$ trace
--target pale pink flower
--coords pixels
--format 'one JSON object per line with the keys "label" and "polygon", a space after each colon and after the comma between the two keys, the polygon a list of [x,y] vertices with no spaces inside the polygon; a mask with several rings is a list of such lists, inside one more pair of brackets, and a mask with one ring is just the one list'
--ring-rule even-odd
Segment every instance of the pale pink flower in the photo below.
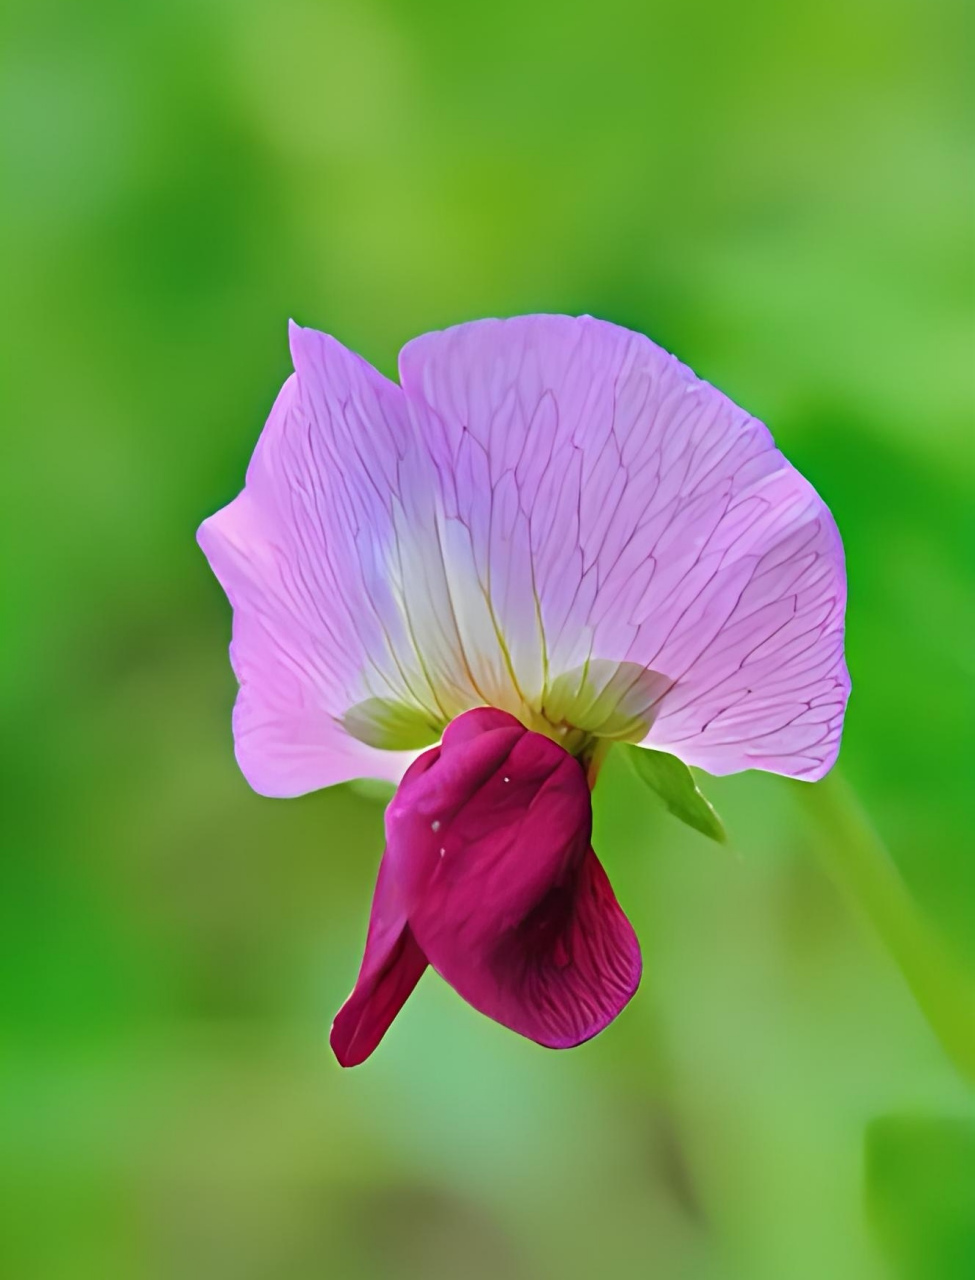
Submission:
{"label": "pale pink flower", "polygon": [[543,1044],[574,1044],[603,1027],[630,997],[640,974],[635,939],[589,846],[590,812],[586,774],[609,741],[640,742],[719,775],[755,767],[814,781],[836,758],[849,685],[843,654],[845,575],[840,535],[822,499],[775,448],[767,429],[645,337],[592,318],[541,315],[470,323],[414,339],[400,353],[400,387],[323,333],[291,326],[294,372],[276,400],[238,497],[201,526],[199,541],[235,608],[231,658],[241,686],[233,721],[238,762],[254,789],[289,797],[359,776],[398,781],[417,760],[387,813],[387,845],[360,982],[336,1023],[336,1052],[356,1062],[372,1049],[428,961],[474,1006]]}

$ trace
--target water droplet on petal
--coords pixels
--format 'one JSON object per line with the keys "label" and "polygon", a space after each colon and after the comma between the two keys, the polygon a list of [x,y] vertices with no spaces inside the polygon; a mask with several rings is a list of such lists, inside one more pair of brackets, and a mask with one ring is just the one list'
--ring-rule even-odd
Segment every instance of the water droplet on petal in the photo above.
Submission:
{"label": "water droplet on petal", "polygon": [[504,776],[503,780],[506,784],[510,782],[510,777],[506,776]]}
{"label": "water droplet on petal", "polygon": [[434,820],[431,824],[431,828],[433,832],[439,831],[441,824],[439,820]]}

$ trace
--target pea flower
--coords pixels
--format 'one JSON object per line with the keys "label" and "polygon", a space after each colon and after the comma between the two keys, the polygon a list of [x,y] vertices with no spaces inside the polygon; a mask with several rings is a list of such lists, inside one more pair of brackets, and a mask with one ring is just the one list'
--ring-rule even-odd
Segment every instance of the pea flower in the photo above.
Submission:
{"label": "pea flower", "polygon": [[636,743],[719,775],[754,767],[813,781],[828,772],[837,754],[849,684],[843,653],[845,577],[841,540],[825,504],[775,447],[766,428],[644,336],[589,317],[541,315],[470,323],[415,338],[400,353],[398,387],[328,335],[291,325],[293,368],[272,409],[237,498],[202,524],[199,541],[234,608],[231,660],[241,686],[232,719],[237,759],[249,783],[263,795],[287,797],[364,776],[400,784],[386,812],[386,839],[359,978],[332,1029],[332,1047],[343,1066],[360,1062],[373,1051],[429,963],[475,1009],[545,1046],[574,1046],[602,1030],[631,999],[641,976],[639,945],[591,845],[591,786],[610,742]]}

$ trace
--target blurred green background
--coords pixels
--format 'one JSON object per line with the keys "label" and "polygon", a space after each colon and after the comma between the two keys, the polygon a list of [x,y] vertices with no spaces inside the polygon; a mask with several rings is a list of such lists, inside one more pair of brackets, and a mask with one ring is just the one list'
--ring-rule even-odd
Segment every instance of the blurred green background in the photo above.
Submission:
{"label": "blurred green background", "polygon": [[382,836],[381,806],[348,787],[286,803],[253,796],[232,760],[228,607],[193,540],[198,521],[231,498],[288,364],[286,318],[328,330],[392,374],[399,345],[418,332],[476,316],[543,310],[592,313],[647,332],[765,421],[833,508],[847,545],[851,591],[848,651],[854,686],[840,768],[870,812],[916,902],[970,978],[975,972],[975,863],[971,844],[973,269],[969,19],[964,4],[913,0],[669,3],[495,0],[485,7],[434,0],[8,0],[0,24],[2,235],[3,833],[0,879],[0,1271],[11,1280],[312,1280],[593,1277],[764,1280],[975,1276],[975,1106],[881,943],[824,871],[816,836],[787,782],[755,773],[709,786],[734,837],[730,852],[679,826],[611,759],[596,795],[597,846],[643,942],[647,973],[635,1002],[604,1036],[569,1054],[548,1053],[487,1022],[429,975],[371,1062],[342,1074],[326,1048],[327,1025],[354,979]]}

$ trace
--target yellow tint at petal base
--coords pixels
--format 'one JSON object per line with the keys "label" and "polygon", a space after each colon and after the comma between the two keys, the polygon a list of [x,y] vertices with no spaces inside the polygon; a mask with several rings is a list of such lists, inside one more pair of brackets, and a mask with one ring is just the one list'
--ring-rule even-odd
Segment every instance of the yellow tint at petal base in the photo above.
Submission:
{"label": "yellow tint at petal base", "polygon": [[545,692],[541,710],[543,717],[554,726],[567,726],[591,736],[618,741],[640,742],[645,738],[655,716],[655,706],[672,683],[667,677],[633,663],[594,659],[581,667],[557,677]]}
{"label": "yellow tint at petal base", "polygon": [[373,697],[353,706],[342,719],[343,726],[351,736],[370,746],[387,750],[416,750],[435,744],[440,739],[444,726],[435,722],[426,711],[414,705],[388,699]]}
{"label": "yellow tint at petal base", "polygon": [[[632,663],[595,659],[555,678],[538,700],[527,701],[513,686],[500,691],[487,703],[517,716],[529,729],[550,736],[578,758],[589,760],[599,742],[642,742],[655,718],[657,704],[672,683],[667,677]],[[449,718],[439,719],[418,704],[373,696],[353,706],[342,719],[343,728],[354,738],[373,747],[389,750],[418,750],[438,742]],[[473,697],[468,707],[460,707],[456,713],[486,704]]]}

